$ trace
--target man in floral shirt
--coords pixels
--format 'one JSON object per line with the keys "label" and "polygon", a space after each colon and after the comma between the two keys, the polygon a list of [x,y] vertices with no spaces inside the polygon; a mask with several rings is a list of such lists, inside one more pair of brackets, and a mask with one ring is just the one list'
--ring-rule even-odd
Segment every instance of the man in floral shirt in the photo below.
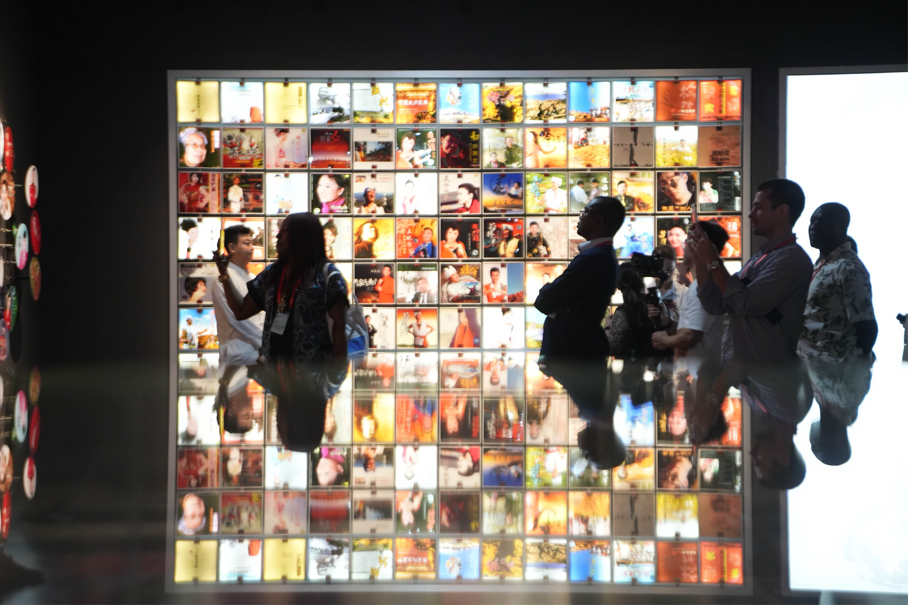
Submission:
{"label": "man in floral shirt", "polygon": [[812,426],[810,436],[813,451],[822,462],[833,465],[842,464],[851,457],[845,428],[856,420],[858,407],[869,389],[873,359],[872,350],[878,331],[873,309],[870,276],[846,235],[851,216],[846,207],[837,203],[828,203],[820,206],[811,217],[809,231],[810,244],[821,252],[814,266],[798,351],[809,370],[816,400],[821,408],[821,420]]}

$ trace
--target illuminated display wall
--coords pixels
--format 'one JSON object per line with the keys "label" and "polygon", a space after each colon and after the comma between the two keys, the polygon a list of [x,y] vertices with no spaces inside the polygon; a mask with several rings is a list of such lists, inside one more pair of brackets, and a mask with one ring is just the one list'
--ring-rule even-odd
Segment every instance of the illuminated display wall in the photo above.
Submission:
{"label": "illuminated display wall", "polygon": [[[484,580],[571,581],[571,588],[635,585],[748,586],[744,523],[746,478],[740,399],[729,397],[726,414],[736,429],[711,446],[693,450],[683,434],[672,434],[669,413],[623,400],[618,411],[630,452],[627,463],[611,472],[594,472],[575,445],[583,424],[567,394],[536,367],[544,317],[532,306],[540,286],[557,277],[577,253],[576,221],[586,202],[598,195],[618,195],[629,214],[614,240],[620,259],[665,244],[681,251],[692,214],[722,223],[732,237],[722,254],[734,268],[747,249],[748,75],[692,73],[502,76],[362,77],[347,74],[211,77],[171,73],[173,376],[170,580],[179,587],[225,582],[273,584],[409,580],[436,585]],[[327,250],[375,326],[374,352],[358,362],[330,406],[335,426],[319,449],[308,454],[284,451],[276,434],[273,398],[241,373],[230,378],[253,406],[254,428],[245,434],[222,433],[215,410],[218,340],[211,295],[218,273],[211,259],[222,228],[243,223],[254,230],[254,274],[275,258],[274,236],[288,212],[317,211],[325,227]],[[693,468],[685,488],[663,491],[658,476],[680,456]]]}

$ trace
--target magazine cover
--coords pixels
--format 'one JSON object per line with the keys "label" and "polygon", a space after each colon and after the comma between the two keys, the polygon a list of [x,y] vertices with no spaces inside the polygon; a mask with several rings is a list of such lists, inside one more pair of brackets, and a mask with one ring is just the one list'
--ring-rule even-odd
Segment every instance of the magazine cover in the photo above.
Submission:
{"label": "magazine cover", "polygon": [[439,301],[443,304],[477,304],[481,302],[482,291],[479,263],[462,263],[450,264],[442,263],[440,269]]}
{"label": "magazine cover", "polygon": [[521,213],[524,209],[524,174],[519,172],[501,173],[487,173],[482,174],[483,184],[482,199],[483,207],[486,212],[515,213]]}
{"label": "magazine cover", "polygon": [[742,195],[741,191],[742,181],[741,172],[737,171],[700,171],[700,189],[698,197],[699,203],[699,211],[708,213],[717,212],[740,212],[742,208]]}
{"label": "magazine cover", "polygon": [[707,166],[741,166],[741,126],[725,126],[713,127],[703,126],[699,128],[700,144],[700,165]]}
{"label": "magazine cover", "polygon": [[532,214],[566,214],[568,210],[568,182],[566,173],[539,173],[527,172],[526,177],[526,212]]}
{"label": "magazine cover", "polygon": [[394,532],[394,490],[377,490],[353,490],[353,512],[352,533],[357,534],[367,534],[372,533],[389,534]]}
{"label": "magazine cover", "polygon": [[737,584],[743,584],[743,545],[734,543],[723,543],[701,542],[700,547],[701,582],[708,584],[716,583]]}
{"label": "magazine cover", "polygon": [[613,493],[613,512],[614,536],[655,536],[655,494],[629,494]]}
{"label": "magazine cover", "polygon": [[614,97],[613,110],[614,114],[613,121],[618,122],[652,122],[654,118],[654,81],[617,81],[612,83]]}
{"label": "magazine cover", "polygon": [[741,107],[742,80],[727,80],[721,81],[705,80],[700,82],[699,115],[700,121],[741,120]]}
{"label": "magazine cover", "polygon": [[525,83],[526,111],[526,123],[561,123],[566,122],[567,112],[567,82],[537,83]]}
{"label": "magazine cover", "polygon": [[217,268],[213,263],[179,263],[179,276],[178,291],[181,305],[196,305],[213,304],[212,291],[219,275]]}
{"label": "magazine cover", "polygon": [[177,519],[177,536],[192,536],[217,534],[219,529],[219,521],[220,501],[219,494],[208,492],[191,492],[177,494],[176,509]]}
{"label": "magazine cover", "polygon": [[433,308],[397,309],[397,348],[438,349],[438,310]]}
{"label": "magazine cover", "polygon": [[566,487],[568,480],[567,474],[568,460],[567,446],[527,446],[526,451],[526,486],[531,488],[546,487]]}
{"label": "magazine cover", "polygon": [[354,488],[391,488],[394,484],[393,459],[394,455],[393,446],[387,445],[376,445],[372,446],[354,446],[353,451],[352,479]]}
{"label": "magazine cover", "polygon": [[655,232],[655,222],[653,217],[637,216],[626,216],[621,227],[612,240],[617,258],[630,258],[634,252],[651,256],[654,250]]}
{"label": "magazine cover", "polygon": [[351,491],[346,490],[339,491],[310,491],[309,495],[310,505],[310,513],[309,532],[315,534],[344,534],[350,532]]}
{"label": "magazine cover", "polygon": [[528,258],[566,258],[568,254],[568,219],[563,217],[546,217],[530,220],[527,227],[527,244],[526,249]]}
{"label": "magazine cover", "polygon": [[577,447],[571,447],[569,451],[570,458],[569,477],[569,486],[573,489],[577,488],[594,489],[608,489],[610,485],[610,473],[608,469],[599,469],[590,462],[583,454],[582,450]]}
{"label": "magazine cover", "polygon": [[192,350],[199,349],[218,349],[218,343],[215,317],[213,308],[179,309],[179,345],[180,349]]}
{"label": "magazine cover", "polygon": [[394,123],[394,83],[365,83],[361,82],[352,84],[353,123]]}
{"label": "magazine cover", "polygon": [[523,128],[484,128],[482,135],[482,167],[488,169],[523,168],[524,150],[523,146],[524,138]]}
{"label": "magazine cover", "polygon": [[309,183],[309,176],[304,173],[265,173],[265,209],[267,214],[272,215],[307,211],[310,197],[308,189]]}
{"label": "magazine cover", "polygon": [[396,213],[402,215],[422,214],[431,215],[438,214],[438,180],[435,174],[426,174],[399,172],[395,174],[396,206]]}
{"label": "magazine cover", "polygon": [[480,492],[466,492],[458,491],[456,492],[441,492],[440,499],[439,518],[440,532],[456,534],[478,534],[480,530]]}
{"label": "magazine cover", "polygon": [[396,539],[395,574],[395,579],[436,579],[436,548],[434,539],[418,538],[400,538]]}
{"label": "magazine cover", "polygon": [[264,581],[300,581],[305,580],[306,568],[306,539],[286,539],[272,538],[264,540],[264,570],[263,577]]}
{"label": "magazine cover", "polygon": [[567,539],[543,539],[535,538],[526,540],[526,561],[525,580],[567,581]]}
{"label": "magazine cover", "polygon": [[397,128],[397,149],[395,157],[395,165],[398,170],[410,170],[433,169],[438,168],[438,153],[437,128],[415,128],[411,129],[405,128]]}
{"label": "magazine cover", "polygon": [[260,82],[235,82],[223,81],[221,85],[220,97],[221,105],[221,122],[228,123],[258,123],[263,122],[264,94],[264,85]]}
{"label": "magazine cover", "polygon": [[209,172],[199,172],[179,171],[178,176],[178,196],[180,213],[220,213],[220,192],[219,188],[220,174]]}
{"label": "magazine cover", "polygon": [[[438,218],[397,218],[396,239],[397,257],[403,259],[434,259],[438,257]],[[415,302],[429,302],[428,300],[414,301]],[[398,278],[399,287],[403,285]]]}
{"label": "magazine cover", "polygon": [[446,124],[478,124],[481,120],[480,97],[480,86],[476,83],[445,83],[439,85],[439,123]]}
{"label": "magazine cover", "polygon": [[[353,169],[358,170],[390,170],[395,168],[396,129],[392,128],[354,128],[353,133]],[[369,176],[356,174],[355,177]]]}
{"label": "magazine cover", "polygon": [[385,539],[371,539],[353,539],[351,570],[353,580],[393,580],[393,565],[394,558],[393,551],[394,540],[389,538]]}
{"label": "magazine cover", "polygon": [[500,82],[496,83],[482,83],[482,109],[483,123],[516,123],[523,122],[523,84],[518,82]]}
{"label": "magazine cover", "polygon": [[524,541],[520,539],[485,539],[482,545],[482,577],[486,580],[523,580],[523,559]]}
{"label": "magazine cover", "polygon": [[303,82],[266,82],[264,86],[265,102],[265,114],[266,122],[272,124],[303,124],[307,122],[307,84]]}
{"label": "magazine cover", "polygon": [[524,240],[524,218],[486,218],[483,222],[484,229],[483,236],[484,257],[488,259],[495,258],[523,258],[524,254],[523,238]]}
{"label": "magazine cover", "polygon": [[311,144],[311,168],[316,169],[333,168],[331,169],[352,169],[352,160],[350,134],[350,128],[314,128],[310,130]]}
{"label": "magazine cover", "polygon": [[263,534],[263,500],[261,491],[245,491],[243,492],[221,492],[220,523],[220,533],[225,535],[234,534]]}
{"label": "magazine cover", "polygon": [[396,485],[397,489],[402,490],[437,489],[437,461],[438,447],[434,445],[397,445],[395,455],[395,465]]}
{"label": "magazine cover", "polygon": [[630,583],[634,580],[639,583],[654,583],[656,574],[655,565],[655,542],[648,540],[643,541],[629,540],[614,540],[612,544],[614,548],[615,569],[614,578],[615,583]]}
{"label": "magazine cover", "polygon": [[396,408],[396,441],[407,443],[437,443],[437,397],[419,393],[398,393]]}
{"label": "magazine cover", "polygon": [[262,540],[219,540],[218,565],[218,581],[223,582],[236,582],[241,578],[245,581],[255,582],[262,580]]}
{"label": "magazine cover", "polygon": [[306,452],[294,452],[281,446],[266,446],[265,451],[265,487],[271,489],[306,489],[308,473],[308,460]]}
{"label": "magazine cover", "polygon": [[570,582],[611,582],[611,546],[609,541],[595,540],[568,540],[569,549],[570,577]]}
{"label": "magazine cover", "polygon": [[656,82],[656,121],[697,121],[697,80],[664,80]]}
{"label": "magazine cover", "polygon": [[396,534],[436,534],[437,512],[437,493],[418,490],[399,490],[394,495],[394,503],[397,517]]}
{"label": "magazine cover", "polygon": [[656,536],[664,538],[697,538],[699,534],[698,513],[698,501],[697,494],[684,494],[656,493]]}
{"label": "magazine cover", "polygon": [[377,215],[394,214],[394,175],[387,173],[353,173],[353,213]]}
{"label": "magazine cover", "polygon": [[698,583],[698,544],[694,542],[679,542],[657,542],[657,581],[664,583]]}
{"label": "magazine cover", "polygon": [[[472,434],[473,413],[478,413],[478,400],[465,394],[449,393],[442,392],[440,396],[442,439],[456,439],[469,440],[478,438],[478,416],[476,416],[477,432],[475,438]],[[442,388],[454,390],[479,389],[481,374],[481,355],[477,353],[441,353]],[[461,427],[461,422],[466,422],[466,426]]]}
{"label": "magazine cover", "polygon": [[351,116],[351,85],[347,83],[336,83],[314,82],[309,84],[309,99],[310,123],[318,125],[323,124],[345,124],[350,122]]}
{"label": "magazine cover", "polygon": [[523,493],[516,491],[484,491],[482,508],[483,514],[483,534],[521,533],[523,529]]}
{"label": "magazine cover", "polygon": [[262,213],[264,209],[263,173],[227,173],[222,175],[224,180],[222,207],[225,214],[249,213]]}
{"label": "magazine cover", "polygon": [[[394,260],[395,256],[395,222],[393,218],[354,218],[352,223],[353,235],[353,258],[360,259]],[[393,296],[393,288],[389,291],[384,289],[384,282],[380,298],[387,299],[389,294]],[[380,303],[393,302],[393,300],[379,300]]]}
{"label": "magazine cover", "polygon": [[[355,389],[388,390],[393,390],[395,373],[395,355],[391,353],[379,353],[373,352],[355,362],[353,372],[353,384]],[[337,443],[344,443],[342,440]]]}
{"label": "magazine cover", "polygon": [[658,474],[658,488],[669,490],[697,490],[697,480],[696,455],[694,449],[690,448],[672,449],[661,449],[657,450]]}
{"label": "magazine cover", "polygon": [[219,105],[219,83],[215,81],[177,81],[176,88],[177,122],[220,122]]}
{"label": "magazine cover", "polygon": [[569,131],[569,160],[568,167],[573,168],[608,168],[610,164],[610,129],[606,127],[571,127]]}
{"label": "magazine cover", "polygon": [[264,529],[266,535],[306,534],[307,530],[308,510],[307,493],[303,491],[266,490],[265,495],[264,518]]}
{"label": "magazine cover", "polygon": [[354,405],[353,414],[354,418],[353,439],[354,443],[392,443],[394,436],[394,414],[395,394],[383,392],[370,394],[366,393],[356,393],[354,397]]}
{"label": "magazine cover", "polygon": [[570,535],[610,536],[610,494],[606,493],[587,491],[571,491],[569,495],[569,531]]}
{"label": "magazine cover", "polygon": [[743,471],[742,467],[743,455],[742,450],[723,450],[701,449],[699,453],[699,464],[701,491],[727,491],[740,492],[743,480]]}
{"label": "magazine cover", "polygon": [[683,166],[698,166],[698,126],[656,126],[655,130],[656,150],[656,165],[660,167]]}
{"label": "magazine cover", "polygon": [[560,128],[538,127],[536,128],[526,128],[525,133],[525,148],[524,153],[526,169],[558,168],[567,168],[567,128]]}
{"label": "magazine cover", "polygon": [[625,461],[619,467],[612,469],[612,484],[614,490],[652,490],[655,486],[655,453],[653,448],[634,448],[628,447]]}
{"label": "magazine cover", "polygon": [[438,390],[438,353],[424,352],[416,352],[412,353],[399,353],[397,357],[397,387],[419,390],[434,391]]}
{"label": "magazine cover", "polygon": [[569,122],[608,122],[610,118],[610,111],[611,99],[610,82],[569,82]]}
{"label": "magazine cover", "polygon": [[199,541],[187,540],[177,540],[175,542],[174,579],[175,583],[200,582],[215,582],[217,575],[217,565],[218,541],[214,540]]}
{"label": "magazine cover", "polygon": [[439,336],[441,348],[470,349],[480,347],[480,309],[470,308],[466,309],[444,308],[440,310],[440,332]]}
{"label": "magazine cover", "polygon": [[223,168],[264,168],[264,128],[225,128],[221,131],[222,163]]}
{"label": "magazine cover", "polygon": [[420,83],[416,84],[404,83],[396,83],[396,100],[397,124],[436,123],[437,87],[436,83]]}
{"label": "magazine cover", "polygon": [[526,491],[525,496],[525,529],[527,535],[567,535],[567,491]]}
{"label": "magazine cover", "polygon": [[304,128],[277,127],[265,129],[266,144],[265,157],[265,167],[269,169],[284,170],[307,169],[309,160],[309,146],[308,131]]}
{"label": "magazine cover", "polygon": [[701,537],[713,537],[737,539],[742,538],[743,525],[742,514],[742,499],[740,495],[730,494],[715,494],[701,493],[699,497],[699,533]]}
{"label": "magazine cover", "polygon": [[651,127],[635,127],[617,127],[613,129],[611,144],[611,161],[613,167],[647,168],[655,166],[655,129]]}
{"label": "magazine cover", "polygon": [[336,539],[310,538],[309,542],[308,565],[308,579],[312,581],[319,581],[329,579],[333,582],[340,581],[348,581],[350,572],[350,541],[346,539]]}
{"label": "magazine cover", "polygon": [[477,214],[481,212],[481,174],[477,172],[462,172],[456,173],[446,172],[439,175],[439,204],[441,213]]}
{"label": "magazine cover", "polygon": [[612,180],[613,196],[618,198],[625,205],[627,212],[635,212],[652,213],[654,209],[654,172],[619,172],[612,172]]}
{"label": "magazine cover", "polygon": [[195,168],[204,167],[221,167],[221,157],[220,149],[221,141],[221,130],[216,128],[193,127],[180,128],[178,136],[178,152],[180,159],[179,166]]}
{"label": "magazine cover", "polygon": [[466,579],[478,580],[480,576],[480,540],[476,538],[441,538],[439,545],[439,560],[438,579]]}

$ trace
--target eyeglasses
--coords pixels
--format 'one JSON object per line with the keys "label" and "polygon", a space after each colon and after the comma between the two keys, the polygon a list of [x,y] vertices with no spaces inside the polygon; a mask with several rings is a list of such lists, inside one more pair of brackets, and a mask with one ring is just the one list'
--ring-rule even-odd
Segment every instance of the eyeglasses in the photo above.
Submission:
{"label": "eyeglasses", "polygon": [[588,215],[596,214],[595,210],[590,210],[587,208],[585,208],[580,212],[579,217],[581,218]]}
{"label": "eyeglasses", "polygon": [[664,193],[670,187],[673,189],[677,189],[681,180],[676,178],[669,180],[668,184],[662,185],[660,187],[660,191]]}
{"label": "eyeglasses", "polygon": [[190,149],[206,149],[206,145],[205,144],[195,143],[189,143],[185,145],[185,148]]}

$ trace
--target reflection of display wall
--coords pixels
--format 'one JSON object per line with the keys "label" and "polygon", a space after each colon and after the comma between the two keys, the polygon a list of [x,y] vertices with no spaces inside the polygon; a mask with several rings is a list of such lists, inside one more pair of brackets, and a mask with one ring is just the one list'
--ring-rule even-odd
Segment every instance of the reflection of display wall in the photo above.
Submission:
{"label": "reflection of display wall", "polygon": [[[680,252],[695,207],[700,219],[720,221],[732,237],[722,255],[739,263],[745,250],[743,215],[747,205],[745,79],[676,75],[575,79],[549,74],[523,79],[443,79],[297,78],[171,79],[174,90],[172,205],[176,232],[179,374],[177,421],[208,426],[208,437],[177,441],[174,582],[303,580],[396,579],[516,578],[604,582],[713,583],[743,583],[742,508],[741,492],[740,466],[741,440],[686,454],[695,472],[718,465],[739,479],[712,489],[696,479],[681,496],[657,490],[656,459],[669,465],[676,441],[655,437],[652,407],[634,461],[592,480],[576,445],[577,430],[567,395],[540,374],[535,364],[545,318],[532,307],[541,286],[557,278],[577,252],[576,217],[596,195],[614,195],[623,201],[629,216],[614,240],[620,259],[665,243]],[[218,343],[210,291],[217,283],[212,257],[221,229],[242,222],[254,230],[256,273],[275,257],[274,239],[283,216],[300,210],[322,214],[328,252],[376,328],[376,353],[359,363],[333,403],[341,429],[315,456],[281,451],[275,430],[245,437],[241,447],[225,447],[212,412]],[[387,491],[357,491],[357,444],[378,443],[387,454]],[[432,453],[417,495],[398,473],[413,441],[443,445]],[[298,460],[301,482],[292,490],[268,479],[270,457]],[[461,399],[460,392],[476,428],[448,433],[438,416]],[[466,446],[482,481],[440,480],[449,460],[453,467]],[[314,479],[326,456],[344,469],[344,480],[323,493]],[[272,426],[270,401],[253,381],[248,387],[259,429]],[[552,438],[537,441],[522,429],[537,412],[543,397]],[[198,532],[179,529],[189,495],[206,520]],[[363,435],[359,417],[381,414],[387,437]],[[241,534],[224,520],[238,510],[256,521]],[[288,518],[275,509],[292,511],[292,540],[273,536]],[[184,463],[191,460],[196,472],[192,483],[179,483]],[[442,511],[464,515],[446,531]],[[521,474],[511,483],[507,474],[517,464]],[[637,467],[646,477],[636,480],[626,473]],[[556,511],[550,522],[532,511]],[[287,561],[307,562],[293,571]],[[419,394],[414,404],[404,390]]]}

